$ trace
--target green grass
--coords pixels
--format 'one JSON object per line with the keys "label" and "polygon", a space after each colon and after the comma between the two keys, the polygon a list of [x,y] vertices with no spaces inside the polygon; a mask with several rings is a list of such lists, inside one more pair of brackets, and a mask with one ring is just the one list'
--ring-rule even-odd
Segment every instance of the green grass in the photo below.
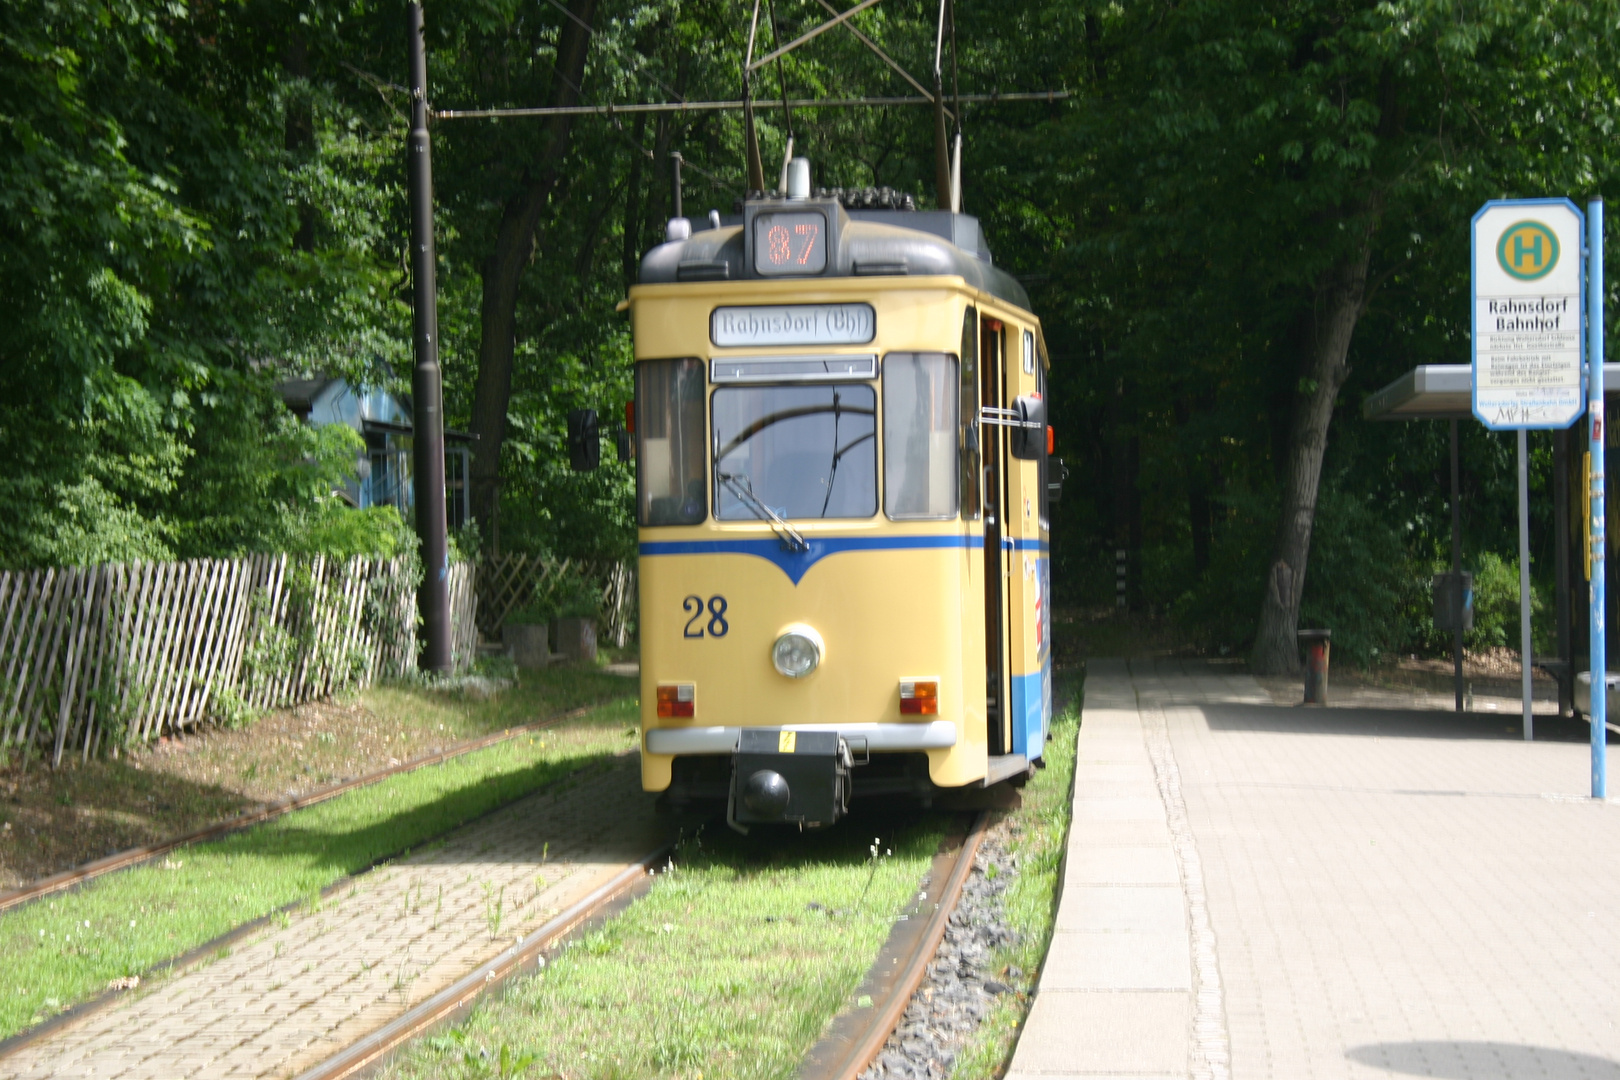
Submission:
{"label": "green grass", "polygon": [[[746,839],[714,826],[682,844],[671,871],[659,877],[650,893],[611,923],[564,949],[540,974],[517,982],[503,996],[480,1004],[464,1026],[414,1044],[383,1075],[392,1078],[500,1076],[503,1054],[510,1074],[516,1063],[532,1058],[532,1075],[557,1074],[580,1078],[683,1077],[688,1080],[794,1076],[799,1061],[839,1011],[859,1004],[852,996],[890,931],[893,918],[911,903],[950,820],[938,814],[897,814],[894,806],[861,808],[854,815],[825,833],[803,834],[758,829]],[[870,851],[874,836],[881,836],[875,859]]]}
{"label": "green grass", "polygon": [[376,862],[417,845],[589,763],[634,747],[638,704],[632,699],[606,705],[575,721],[382,781],[223,839],[178,850],[161,862],[100,878],[83,889],[0,914],[0,1038],[12,1034],[104,989],[110,980],[141,973],[245,923],[294,902],[317,897],[321,889]]}
{"label": "green grass", "polygon": [[[1024,989],[1030,986],[1046,955],[1051,938],[1061,861],[1066,845],[1072,806],[1071,795],[1080,711],[1079,694],[1053,722],[1053,738],[1046,751],[1047,768],[1039,772],[1023,789],[1023,808],[1012,816],[1009,848],[1019,856],[1019,871],[1002,897],[1006,917],[1019,936],[1016,944],[998,951],[991,967],[1005,979],[1008,967],[1020,968],[1025,978],[1012,980]],[[1000,1076],[1015,1044],[1032,999],[1025,993],[1000,995],[973,1038],[957,1057],[952,1080],[987,1080]]]}

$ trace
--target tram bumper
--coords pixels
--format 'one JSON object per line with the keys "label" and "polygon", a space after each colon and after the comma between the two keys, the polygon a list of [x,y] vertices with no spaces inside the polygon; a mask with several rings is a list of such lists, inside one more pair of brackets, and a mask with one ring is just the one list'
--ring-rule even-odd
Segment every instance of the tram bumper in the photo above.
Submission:
{"label": "tram bumper", "polygon": [[836,732],[747,727],[741,730],[733,757],[726,823],[744,833],[750,824],[798,824],[801,828],[834,824],[847,810],[851,786],[850,771],[853,762],[848,743]]}

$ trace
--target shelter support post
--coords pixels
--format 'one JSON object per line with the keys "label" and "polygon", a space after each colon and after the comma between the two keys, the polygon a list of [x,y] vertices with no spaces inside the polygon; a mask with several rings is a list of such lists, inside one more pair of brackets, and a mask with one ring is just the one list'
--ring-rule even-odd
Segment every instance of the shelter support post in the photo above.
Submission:
{"label": "shelter support post", "polygon": [[1451,591],[1453,609],[1451,615],[1453,634],[1455,711],[1464,712],[1463,641],[1463,592],[1460,585],[1461,577],[1459,425],[1456,418],[1449,420],[1450,448],[1451,567],[1451,571],[1457,584]]}
{"label": "shelter support post", "polygon": [[1521,634],[1521,677],[1523,738],[1527,741],[1533,740],[1532,685],[1532,669],[1533,665],[1531,620],[1528,488],[1528,430],[1521,428],[1517,432],[1519,567]]}
{"label": "shelter support post", "polygon": [[437,348],[435,247],[423,12],[420,2],[408,5],[408,26],[411,123],[408,138],[408,168],[411,217],[411,258],[414,318],[413,420],[415,511],[424,573],[417,597],[422,624],[420,667],[426,671],[443,672],[451,669],[445,482],[441,376]]}
{"label": "shelter support post", "polygon": [[1606,746],[1607,698],[1606,601],[1605,445],[1604,346],[1603,201],[1596,197],[1587,205],[1587,298],[1588,425],[1591,459],[1590,492],[1590,554],[1591,564],[1590,650],[1591,796],[1596,799],[1606,799]]}

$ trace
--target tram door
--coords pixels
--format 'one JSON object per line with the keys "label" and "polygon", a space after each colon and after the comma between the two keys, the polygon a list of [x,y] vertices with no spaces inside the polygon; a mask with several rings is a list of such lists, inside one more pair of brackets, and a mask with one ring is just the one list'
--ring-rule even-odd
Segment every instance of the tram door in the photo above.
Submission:
{"label": "tram door", "polygon": [[[980,423],[983,454],[985,610],[985,631],[987,678],[988,753],[995,756],[1012,752],[1012,742],[1009,709],[1009,684],[1007,606],[1005,560],[1002,539],[1006,529],[1006,435],[1004,425]],[[1006,408],[1003,339],[1003,323],[985,316],[980,322],[979,348],[980,404],[985,410]]]}

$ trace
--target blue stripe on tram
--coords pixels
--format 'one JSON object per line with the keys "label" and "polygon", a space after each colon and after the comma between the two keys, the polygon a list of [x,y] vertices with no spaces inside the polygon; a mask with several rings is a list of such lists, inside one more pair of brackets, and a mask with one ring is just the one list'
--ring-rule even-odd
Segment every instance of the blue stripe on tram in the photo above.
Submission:
{"label": "blue stripe on tram", "polygon": [[974,535],[936,535],[928,536],[831,537],[807,537],[808,551],[787,552],[778,538],[674,541],[645,541],[639,544],[639,555],[644,556],[723,554],[742,554],[763,558],[779,567],[796,586],[814,563],[828,556],[850,551],[887,551],[941,549],[983,549],[983,537]]}

